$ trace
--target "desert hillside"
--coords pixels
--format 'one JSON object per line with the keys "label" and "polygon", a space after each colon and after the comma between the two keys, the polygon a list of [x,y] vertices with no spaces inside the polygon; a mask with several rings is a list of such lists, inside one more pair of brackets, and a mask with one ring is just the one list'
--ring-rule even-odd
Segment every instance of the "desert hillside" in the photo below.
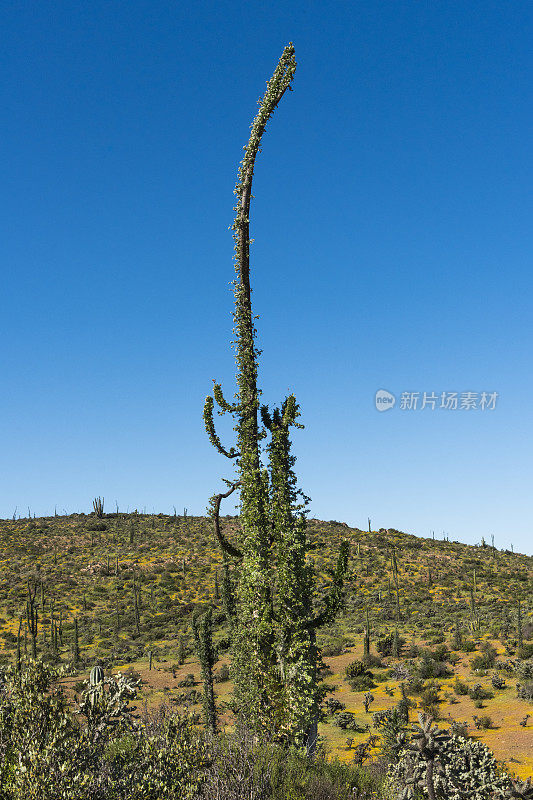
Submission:
{"label": "desert hillside", "polygon": [[[411,719],[422,709],[449,726],[452,720],[488,745],[510,770],[523,777],[532,773],[531,736],[533,685],[533,627],[531,613],[533,557],[498,549],[484,541],[477,546],[420,538],[393,529],[366,532],[336,521],[312,520],[307,523],[310,554],[325,596],[342,539],[349,541],[350,558],[344,610],[333,626],[319,632],[325,697],[320,731],[327,749],[345,761],[369,756],[379,744],[379,713],[405,702]],[[200,711],[201,683],[190,623],[193,611],[213,606],[218,661],[216,692],[223,721],[230,724],[229,640],[221,595],[221,557],[208,519],[200,517],[134,514],[105,514],[99,519],[93,513],[0,521],[0,615],[1,659],[5,663],[15,659],[18,646],[30,656],[34,644],[26,608],[29,596],[37,613],[36,651],[46,661],[72,664],[72,677],[64,682],[74,692],[97,661],[110,671],[127,666],[143,678],[141,698],[150,706],[163,700]],[[225,517],[222,522],[227,535],[238,535],[238,518]],[[365,635],[369,642],[369,654],[364,653]]]}

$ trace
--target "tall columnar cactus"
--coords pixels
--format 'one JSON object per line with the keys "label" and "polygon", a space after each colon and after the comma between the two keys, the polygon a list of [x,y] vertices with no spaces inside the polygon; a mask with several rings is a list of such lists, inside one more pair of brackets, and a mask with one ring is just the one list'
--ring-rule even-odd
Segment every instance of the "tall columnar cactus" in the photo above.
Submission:
{"label": "tall columnar cactus", "polygon": [[463,639],[461,626],[460,619],[457,613],[455,618],[454,639],[454,647],[460,650],[463,644]]}
{"label": "tall columnar cactus", "polygon": [[213,680],[213,668],[217,659],[216,650],[213,645],[212,636],[212,611],[210,607],[200,622],[197,613],[192,616],[192,627],[201,669],[204,686],[204,712],[206,728],[215,734],[217,726],[217,714],[215,700]]}
{"label": "tall columnar cactus", "polygon": [[476,628],[476,604],[474,590],[471,586],[470,591],[470,610],[471,621],[470,623],[471,629],[473,632]]}
{"label": "tall columnar cactus", "polygon": [[394,630],[392,642],[392,656],[398,658],[400,655],[401,646],[398,628],[396,627]]}
{"label": "tall columnar cactus", "polygon": [[135,574],[135,570],[133,570],[132,587],[133,598],[134,606],[134,616],[137,633],[140,636],[140,619],[139,600],[140,588],[136,584]]}
{"label": "tall columnar cactus", "polygon": [[[222,592],[231,627],[234,704],[237,716],[258,729],[273,731],[279,738],[289,741],[315,741],[318,710],[316,628],[333,618],[341,603],[343,578],[347,563],[347,544],[343,543],[331,590],[322,612],[315,613],[312,601],[314,580],[311,568],[306,562],[306,498],[297,490],[290,447],[289,427],[298,427],[299,406],[292,394],[277,408],[262,407],[259,421],[258,354],[251,304],[249,214],[255,161],[267,123],[292,81],[296,67],[293,44],[289,44],[284,51],[259,106],[241,164],[235,193],[237,200],[234,230],[236,279],[233,283],[235,300],[234,325],[237,372],[237,391],[234,402],[227,402],[218,383],[214,383],[213,395],[205,398],[204,421],[209,438],[218,451],[236,464],[237,477],[226,481],[228,490],[212,497],[209,509],[224,559]],[[231,543],[220,528],[220,502],[236,490],[240,491],[240,532]],[[214,402],[220,407],[220,414],[229,413],[235,419],[236,447],[225,448],[216,432],[213,417]],[[262,462],[259,442],[270,434],[267,468]]]}
{"label": "tall columnar cactus", "polygon": [[95,687],[102,683],[104,679],[104,673],[101,665],[95,665],[92,669],[90,673],[89,679],[89,683],[90,687]]}
{"label": "tall columnar cactus", "polygon": [[398,568],[395,550],[393,547],[391,555],[391,559],[392,573],[395,587],[396,599],[396,614],[397,622],[399,622],[401,617],[400,606],[399,583],[398,572]]}
{"label": "tall columnar cactus", "polygon": [[363,644],[363,659],[368,661],[370,654],[370,630],[369,611],[367,606],[366,611],[366,617],[365,630]]}
{"label": "tall columnar cactus", "polygon": [[519,598],[517,601],[517,638],[519,651],[523,646],[523,639],[522,620],[521,605],[521,601]]}
{"label": "tall columnar cactus", "polygon": [[77,668],[79,664],[80,656],[79,643],[79,639],[78,620],[76,616],[74,619],[74,627],[73,650],[73,662],[75,667]]}
{"label": "tall columnar cactus", "polygon": [[[103,518],[104,514],[104,498],[97,497],[93,501],[93,509],[95,514],[97,518]],[[117,513],[118,515],[118,508]]]}
{"label": "tall columnar cactus", "polygon": [[32,656],[34,660],[37,658],[37,645],[38,623],[38,615],[36,597],[36,593],[37,589],[35,585],[32,588],[28,579],[27,590],[26,615],[27,619],[27,629],[29,630],[32,640]]}
{"label": "tall columnar cactus", "polygon": [[21,632],[23,615],[21,614],[19,618],[19,621],[17,635],[17,670],[19,674],[21,670]]}

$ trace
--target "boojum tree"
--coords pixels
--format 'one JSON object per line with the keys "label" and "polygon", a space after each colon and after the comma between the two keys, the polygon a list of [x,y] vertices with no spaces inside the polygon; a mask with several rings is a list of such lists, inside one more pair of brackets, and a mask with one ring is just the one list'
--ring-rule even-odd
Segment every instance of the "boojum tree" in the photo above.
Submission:
{"label": "boojum tree", "polygon": [[[320,693],[317,680],[316,628],[332,620],[341,606],[343,581],[347,566],[348,544],[343,542],[331,586],[321,609],[315,610],[313,600],[316,579],[311,565],[306,560],[306,517],[308,500],[297,487],[290,438],[290,427],[298,427],[299,407],[293,394],[272,410],[259,402],[258,357],[251,302],[249,217],[254,164],[267,123],[293,79],[296,67],[294,47],[291,43],[285,48],[258,108],[234,192],[237,198],[233,228],[235,245],[234,322],[237,391],[232,402],[226,401],[220,385],[214,381],[213,395],[206,398],[203,417],[210,440],[219,452],[235,462],[237,475],[226,482],[228,490],[212,496],[209,508],[223,556],[222,592],[231,627],[231,671],[234,684],[233,703],[237,720],[284,741],[314,747]],[[220,502],[237,490],[240,494],[239,531],[231,542],[220,528]],[[234,416],[237,447],[225,448],[216,432],[213,415],[215,401],[220,411]],[[261,440],[271,436],[264,454]]]}

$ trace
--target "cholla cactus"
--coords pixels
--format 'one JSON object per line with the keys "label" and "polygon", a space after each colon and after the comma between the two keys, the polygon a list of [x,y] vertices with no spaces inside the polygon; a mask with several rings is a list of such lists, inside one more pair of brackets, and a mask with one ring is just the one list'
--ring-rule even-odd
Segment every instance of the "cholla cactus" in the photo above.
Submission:
{"label": "cholla cactus", "polygon": [[[511,793],[522,789],[522,784],[516,789],[509,776],[504,773],[488,747],[479,742],[439,730],[426,715],[419,715],[419,726],[414,726],[414,733],[401,752],[397,763],[392,766],[389,772],[389,781],[397,800],[410,800],[418,795],[431,800],[494,800],[498,798],[519,798],[523,795]],[[530,787],[525,784],[524,790],[529,791]],[[528,800],[533,796],[525,793]]]}
{"label": "cholla cactus", "polygon": [[413,679],[412,673],[405,663],[399,663],[392,668],[392,672],[391,677],[395,680],[400,681],[404,681],[408,683],[411,683]]}
{"label": "cholla cactus", "polygon": [[530,777],[526,781],[514,780],[511,781],[511,786],[506,791],[505,795],[506,800],[533,800],[533,784]]}
{"label": "cholla cactus", "polygon": [[369,692],[368,692],[364,694],[364,699],[363,701],[366,713],[369,713],[369,709],[371,704],[374,700],[374,696]]}
{"label": "cholla cactus", "polygon": [[494,673],[491,680],[492,685],[494,689],[501,690],[506,688],[506,682],[504,678],[497,673]]}

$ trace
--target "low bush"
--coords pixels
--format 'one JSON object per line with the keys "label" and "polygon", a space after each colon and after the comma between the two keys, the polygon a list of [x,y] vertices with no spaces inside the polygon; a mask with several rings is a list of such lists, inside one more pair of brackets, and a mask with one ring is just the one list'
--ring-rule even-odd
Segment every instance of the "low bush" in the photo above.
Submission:
{"label": "low bush", "polygon": [[341,711],[334,714],[333,720],[333,724],[342,729],[347,730],[358,731],[362,731],[365,729],[358,724],[352,712],[346,711]]}
{"label": "low bush", "polygon": [[349,684],[353,692],[367,691],[370,689],[375,688],[376,684],[373,679],[372,673],[369,672],[358,676],[350,680]]}
{"label": "low bush", "polygon": [[361,661],[356,659],[348,664],[345,669],[345,674],[348,679],[351,679],[368,673],[366,666]]}
{"label": "low bush", "polygon": [[468,694],[472,700],[481,700],[490,699],[494,697],[494,693],[484,687],[478,683],[468,689]]}
{"label": "low bush", "polygon": [[340,637],[336,637],[334,638],[327,638],[322,645],[321,650],[322,655],[328,657],[341,655],[345,652],[346,646],[344,638]]}
{"label": "low bush", "polygon": [[220,670],[216,673],[215,678],[215,682],[220,683],[225,682],[229,680],[230,676],[229,666],[227,664],[223,664],[220,668]]}
{"label": "low bush", "polygon": [[440,678],[448,677],[452,674],[444,661],[438,661],[426,653],[422,658],[417,666],[417,674],[421,679]]}
{"label": "low bush", "polygon": [[530,701],[533,701],[533,681],[524,681],[526,682],[516,684],[517,696],[518,698]]}
{"label": "low bush", "polygon": [[453,685],[453,689],[456,695],[461,696],[466,696],[469,692],[469,688],[467,683],[463,681],[458,678],[457,677]]}
{"label": "low bush", "polygon": [[499,690],[503,690],[506,686],[506,682],[504,678],[496,673],[492,677],[491,681],[493,688]]}
{"label": "low bush", "polygon": [[326,707],[329,714],[334,714],[337,712],[342,711],[346,708],[345,704],[334,697],[329,697],[325,702]]}
{"label": "low bush", "polygon": [[519,659],[526,660],[530,658],[533,657],[533,642],[528,642],[530,643],[525,643],[518,649],[517,654]]}

